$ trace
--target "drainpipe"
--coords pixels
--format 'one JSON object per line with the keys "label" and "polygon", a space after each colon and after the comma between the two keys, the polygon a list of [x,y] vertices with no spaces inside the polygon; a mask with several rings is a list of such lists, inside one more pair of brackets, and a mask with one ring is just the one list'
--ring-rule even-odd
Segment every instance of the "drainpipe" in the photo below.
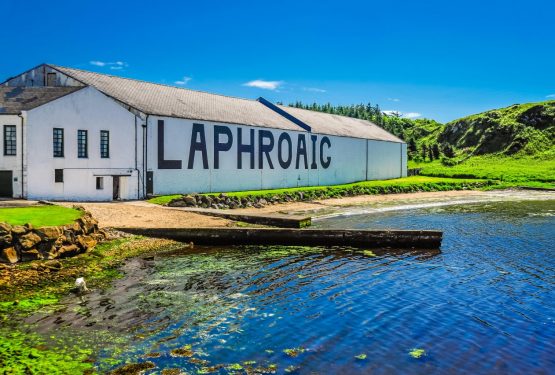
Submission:
{"label": "drainpipe", "polygon": [[21,197],[23,200],[24,196],[24,118],[22,114],[24,112],[22,112],[18,114],[18,118],[19,116],[21,120],[21,182],[20,180],[21,188]]}
{"label": "drainpipe", "polygon": [[135,144],[134,142],[135,156],[135,167],[134,169],[137,173],[137,199],[140,199],[140,172],[138,168],[138,155],[137,142],[138,138],[137,129],[137,115],[135,115],[134,120],[134,136]]}
{"label": "drainpipe", "polygon": [[143,129],[143,191],[143,195],[145,198],[147,194],[146,190],[147,176],[147,168],[148,152],[147,133],[147,129],[149,114],[146,114],[146,116],[145,123],[142,125]]}

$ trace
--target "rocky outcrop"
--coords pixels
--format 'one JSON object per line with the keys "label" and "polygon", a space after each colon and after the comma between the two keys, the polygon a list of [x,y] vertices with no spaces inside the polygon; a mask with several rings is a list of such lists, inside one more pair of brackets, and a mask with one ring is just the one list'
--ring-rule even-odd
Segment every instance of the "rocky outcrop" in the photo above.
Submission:
{"label": "rocky outcrop", "polygon": [[28,224],[23,226],[0,223],[0,262],[11,263],[44,259],[54,259],[72,256],[86,252],[106,237],[106,233],[98,228],[98,223],[89,212],[80,207],[75,207],[83,211],[83,215],[78,219],[69,225],[35,228]]}

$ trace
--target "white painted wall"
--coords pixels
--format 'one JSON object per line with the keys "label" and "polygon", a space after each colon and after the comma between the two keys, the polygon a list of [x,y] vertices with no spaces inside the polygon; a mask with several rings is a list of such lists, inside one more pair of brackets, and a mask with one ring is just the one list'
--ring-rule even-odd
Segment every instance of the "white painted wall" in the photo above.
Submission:
{"label": "white painted wall", "polygon": [[[332,136],[327,136],[331,142],[331,148],[325,148],[325,155],[331,157],[331,165],[326,169],[318,165],[318,169],[311,169],[312,151],[311,134],[306,132],[288,132],[292,139],[294,154],[297,147],[298,134],[306,134],[309,169],[305,169],[302,162],[299,169],[295,169],[295,157],[289,169],[283,169],[278,162],[277,141],[283,130],[252,127],[229,124],[217,124],[210,122],[151,116],[148,122],[148,170],[154,173],[154,194],[169,194],[193,192],[215,192],[339,184],[365,180],[367,159],[366,154],[368,141],[368,164],[369,168],[368,179],[379,179],[396,178],[402,176],[402,145],[398,143]],[[242,154],[243,169],[237,169],[237,128],[242,128],[243,143],[251,143],[249,129],[255,129],[255,142],[258,142],[258,130],[271,130],[276,144],[270,155],[273,162],[274,169],[269,168],[264,158],[264,169],[259,169],[258,154],[255,154],[255,169],[250,169],[250,159],[248,154]],[[193,123],[204,123],[207,145],[209,169],[203,169],[200,153],[195,154],[194,169],[187,168]],[[213,146],[214,130],[213,125],[224,125],[231,129],[234,140],[231,150],[220,153],[220,169],[214,169],[214,150]],[[164,120],[165,130],[165,160],[182,160],[182,169],[158,169],[158,120]],[[318,135],[317,154],[319,159],[319,143],[323,135]]]}
{"label": "white painted wall", "polygon": [[[16,115],[4,115],[0,114],[0,170],[5,171],[13,171],[13,176],[12,181],[13,197],[22,198],[22,187],[21,183],[22,177],[22,144],[21,123],[22,119]],[[3,133],[4,125],[16,125],[16,156],[4,156],[4,144]]]}
{"label": "white painted wall", "polygon": [[[121,196],[128,199],[135,199],[139,198],[138,185],[138,173],[135,169],[135,116],[92,87],[87,87],[74,93],[70,94],[27,112],[27,127],[26,131],[28,176],[26,180],[27,197],[31,199],[68,200],[112,200],[112,175],[130,175],[121,186]],[[64,128],[64,158],[53,157],[53,128]],[[77,158],[77,129],[88,130],[88,158]],[[100,130],[108,130],[110,134],[110,158],[105,159],[100,157]],[[64,183],[54,183],[54,169],[64,169]],[[96,176],[104,176],[104,189],[96,190]]]}
{"label": "white painted wall", "polygon": [[403,151],[402,144],[392,142],[368,140],[368,180],[379,180],[397,178],[403,176],[402,169],[402,157]]}

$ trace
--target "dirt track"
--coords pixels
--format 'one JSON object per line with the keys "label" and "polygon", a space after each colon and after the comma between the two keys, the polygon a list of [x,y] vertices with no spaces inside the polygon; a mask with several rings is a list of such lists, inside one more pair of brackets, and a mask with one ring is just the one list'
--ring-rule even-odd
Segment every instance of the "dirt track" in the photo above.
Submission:
{"label": "dirt track", "polygon": [[98,220],[101,227],[139,227],[152,228],[159,227],[176,228],[180,227],[184,228],[197,227],[222,227],[229,226],[231,222],[225,219],[206,216],[180,210],[176,210],[141,201],[133,201],[131,202],[104,202],[100,203],[68,202],[62,204],[67,206],[78,205],[85,207]]}

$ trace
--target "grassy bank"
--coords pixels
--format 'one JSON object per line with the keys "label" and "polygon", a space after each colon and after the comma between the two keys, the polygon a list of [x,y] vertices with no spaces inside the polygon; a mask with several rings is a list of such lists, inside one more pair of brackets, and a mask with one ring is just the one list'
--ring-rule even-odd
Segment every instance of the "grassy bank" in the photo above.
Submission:
{"label": "grassy bank", "polygon": [[502,185],[511,186],[522,186],[555,188],[555,157],[547,154],[542,154],[537,156],[510,157],[495,155],[488,155],[472,157],[453,166],[448,166],[444,165],[438,160],[431,162],[421,163],[409,162],[409,168],[421,168],[421,175],[438,177],[459,178],[473,178],[499,180]]}
{"label": "grassy bank", "polygon": [[45,206],[37,206],[10,208],[0,208],[0,222],[6,222],[12,225],[23,225],[28,223],[33,225],[34,227],[53,226],[57,226],[69,224],[80,217],[84,213],[81,211],[61,206],[51,205],[47,205]]}
{"label": "grassy bank", "polygon": [[[482,179],[474,179],[442,178],[422,176],[408,177],[388,180],[370,181],[364,181],[348,184],[325,186],[316,186],[292,188],[230,192],[225,194],[230,197],[249,198],[262,198],[276,200],[283,198],[289,198],[293,200],[304,200],[321,199],[369,194],[381,194],[404,193],[428,191],[439,191],[469,189],[480,188],[494,184],[493,182]],[[166,196],[161,196],[150,199],[149,202],[163,205],[168,203],[173,199],[181,197],[181,195],[168,195]]]}

